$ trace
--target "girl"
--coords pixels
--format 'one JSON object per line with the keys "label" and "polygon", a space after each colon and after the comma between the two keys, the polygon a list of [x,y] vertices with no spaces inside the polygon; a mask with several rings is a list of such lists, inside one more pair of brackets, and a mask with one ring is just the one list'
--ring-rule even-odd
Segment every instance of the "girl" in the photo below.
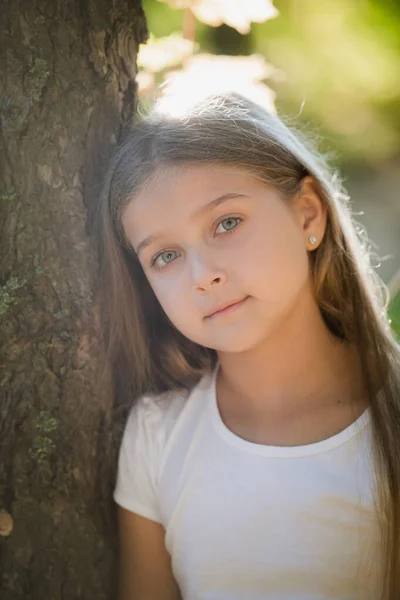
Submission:
{"label": "girl", "polygon": [[369,266],[366,248],[358,239],[350,215],[348,199],[319,156],[277,118],[238,94],[229,93],[210,96],[179,114],[168,113],[162,101],[125,137],[111,168],[101,206],[102,257],[106,286],[104,315],[110,356],[122,384],[138,399],[130,412],[121,445],[115,499],[119,506],[122,574],[121,596],[125,600],[268,600],[363,600],[400,597],[400,354],[389,328],[377,279]]}

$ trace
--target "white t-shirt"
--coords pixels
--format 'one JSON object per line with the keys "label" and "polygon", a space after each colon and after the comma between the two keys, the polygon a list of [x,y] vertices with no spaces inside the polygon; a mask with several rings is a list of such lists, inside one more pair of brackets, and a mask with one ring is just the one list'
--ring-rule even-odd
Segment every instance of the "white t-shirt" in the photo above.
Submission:
{"label": "white t-shirt", "polygon": [[125,430],[119,457],[118,477],[114,497],[116,502],[123,507],[162,524],[166,530],[165,543],[171,556],[173,572],[185,600],[376,600],[379,596],[379,531],[375,511],[369,410],[343,431],[326,440],[309,445],[294,447],[267,446],[248,442],[231,432],[222,421],[216,400],[214,371],[189,392],[170,392],[157,396],[141,398],[131,411]]}

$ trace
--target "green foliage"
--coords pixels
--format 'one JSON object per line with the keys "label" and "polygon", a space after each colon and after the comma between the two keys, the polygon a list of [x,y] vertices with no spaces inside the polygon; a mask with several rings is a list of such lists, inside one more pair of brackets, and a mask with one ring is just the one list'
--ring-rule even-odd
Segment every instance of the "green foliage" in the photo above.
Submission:
{"label": "green foliage", "polygon": [[15,292],[19,289],[25,286],[27,282],[25,279],[19,279],[16,277],[12,277],[2,286],[0,286],[0,315],[4,315],[8,310],[12,306],[18,304],[20,300],[18,296]]}
{"label": "green foliage", "polygon": [[392,328],[396,335],[400,341],[400,294],[399,292],[393,300],[389,308],[388,312],[391,323]]}
{"label": "green foliage", "polygon": [[175,9],[173,11],[170,6],[166,3],[153,0],[143,0],[142,3],[151,34],[158,38],[167,36],[174,32],[179,32],[182,30],[182,26],[184,11]]}
{"label": "green foliage", "polygon": [[373,164],[386,161],[397,155],[400,148],[400,81],[397,75],[400,61],[400,13],[393,8],[396,3],[372,1],[368,2],[337,2],[333,0],[322,0],[316,5],[314,0],[304,0],[300,4],[294,0],[283,0],[279,3],[280,17],[264,24],[254,24],[252,30],[255,50],[267,55],[269,60],[284,73],[282,81],[275,84],[278,110],[292,114],[301,113],[300,118],[306,122],[313,121],[329,139],[329,145],[336,147],[344,162],[366,162]]}
{"label": "green foliage", "polygon": [[[299,121],[310,123],[328,139],[329,147],[335,147],[340,161],[348,167],[350,163],[375,164],[397,157],[400,150],[400,79],[398,75],[400,60],[400,4],[389,0],[370,0],[366,2],[338,2],[334,0],[302,0],[274,0],[279,12],[278,18],[261,23],[253,23],[246,44],[246,54],[260,54],[279,70],[276,80],[268,83],[277,93],[276,107],[280,113],[299,116]],[[226,26],[214,28],[196,21],[196,41],[201,52],[228,54],[243,52],[243,44],[239,41],[246,37],[233,32],[238,39],[232,46],[232,30]],[[168,3],[151,0],[142,0],[150,32],[156,37],[163,37],[182,30],[183,10],[172,10]]]}

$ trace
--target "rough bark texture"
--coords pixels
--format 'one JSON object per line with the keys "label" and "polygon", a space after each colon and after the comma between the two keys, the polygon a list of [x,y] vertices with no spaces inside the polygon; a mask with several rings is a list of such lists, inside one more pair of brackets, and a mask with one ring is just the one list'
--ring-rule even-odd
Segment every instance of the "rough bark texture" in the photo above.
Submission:
{"label": "rough bark texture", "polygon": [[115,517],[111,495],[115,464],[115,450],[120,432],[112,421],[112,398],[102,375],[102,352],[96,316],[95,285],[97,262],[93,244],[87,232],[88,211],[96,200],[102,176],[123,121],[132,116],[135,94],[134,79],[138,44],[146,39],[146,25],[139,0],[0,0],[0,343],[0,557],[0,596],[2,600],[37,599],[66,600],[115,598],[116,544]]}

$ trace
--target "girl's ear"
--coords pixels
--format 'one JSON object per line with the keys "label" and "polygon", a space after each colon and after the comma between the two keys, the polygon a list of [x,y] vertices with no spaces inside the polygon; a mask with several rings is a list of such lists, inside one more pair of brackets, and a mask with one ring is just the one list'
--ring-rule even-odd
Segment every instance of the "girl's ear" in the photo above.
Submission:
{"label": "girl's ear", "polygon": [[327,218],[327,208],[325,202],[322,200],[318,190],[318,185],[315,179],[310,176],[305,176],[301,182],[300,190],[293,200],[292,208],[299,225],[304,235],[304,241],[306,249],[311,251],[317,248],[320,244],[325,233]]}

